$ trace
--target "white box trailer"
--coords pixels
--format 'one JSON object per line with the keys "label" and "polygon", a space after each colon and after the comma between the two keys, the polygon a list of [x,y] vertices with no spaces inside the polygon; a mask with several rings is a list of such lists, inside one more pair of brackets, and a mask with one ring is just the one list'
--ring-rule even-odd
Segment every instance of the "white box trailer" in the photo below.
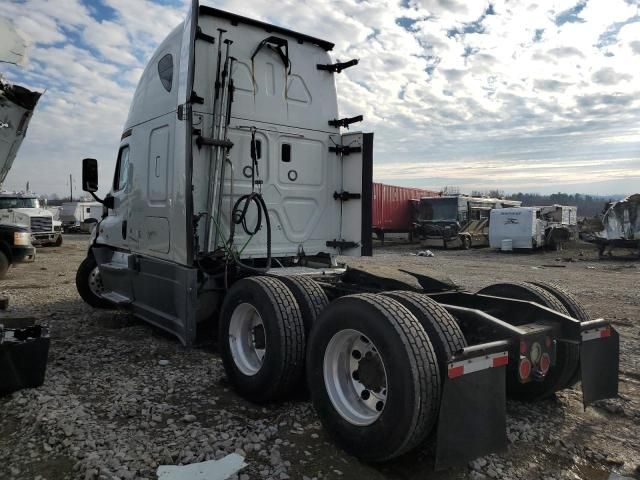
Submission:
{"label": "white box trailer", "polygon": [[[554,310],[544,289],[559,299],[569,295],[550,285],[498,284],[473,293],[414,271],[396,281],[384,275],[338,265],[336,255],[371,255],[373,133],[340,132],[363,117],[339,118],[334,76],[358,61],[331,63],[331,42],[194,3],[188,16],[157,49],[141,77],[121,138],[112,188],[102,202],[109,211],[94,230],[87,256],[75,277],[81,298],[95,307],[121,307],[178,337],[185,345],[195,344],[197,332],[217,332],[219,350],[229,381],[240,394],[254,402],[269,402],[289,396],[306,381],[320,420],[342,447],[363,460],[382,461],[415,449],[433,432],[437,438],[437,465],[443,467],[506,447],[506,391],[530,399],[548,396],[570,385],[581,364],[585,403],[617,394],[617,333],[606,320],[588,321],[577,308],[568,312],[557,301]],[[97,160],[83,160],[83,189],[98,198]],[[608,333],[594,340],[582,342],[582,330]]]}
{"label": "white box trailer", "polygon": [[59,218],[62,223],[62,226],[65,232],[75,232],[82,231],[86,227],[85,223],[90,223],[95,224],[102,217],[103,207],[101,203],[93,201],[89,202],[85,201],[77,201],[73,202],[66,202],[62,204],[59,213]]}
{"label": "white box trailer", "polygon": [[560,248],[564,243],[572,239],[576,235],[577,215],[577,207],[573,206],[552,205],[550,206],[540,206],[507,208],[491,211],[489,234],[490,247],[503,250],[522,249],[534,249],[546,246]]}
{"label": "white box trailer", "polygon": [[515,249],[533,249],[543,244],[544,232],[542,225],[538,218],[539,210],[535,207],[518,207],[492,210],[490,214],[489,239],[491,248],[508,250]]}

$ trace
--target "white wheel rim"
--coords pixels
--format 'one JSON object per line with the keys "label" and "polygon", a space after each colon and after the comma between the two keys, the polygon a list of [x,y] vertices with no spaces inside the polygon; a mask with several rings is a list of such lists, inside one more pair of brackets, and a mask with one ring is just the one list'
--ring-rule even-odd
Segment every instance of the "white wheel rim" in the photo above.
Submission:
{"label": "white wheel rim", "polygon": [[248,303],[242,303],[236,307],[231,316],[229,328],[229,344],[233,360],[238,369],[244,374],[248,376],[253,376],[261,369],[266,351],[266,334],[261,316],[254,306]]}
{"label": "white wheel rim", "polygon": [[97,266],[90,272],[88,279],[88,284],[91,292],[96,296],[101,297],[104,291],[104,289],[99,270]]}
{"label": "white wheel rim", "polygon": [[387,376],[383,361],[376,347],[371,340],[357,330],[348,329],[337,332],[330,340],[325,351],[323,365],[324,380],[329,398],[337,412],[346,420],[353,425],[364,426],[374,423],[381,415],[386,405],[387,391]]}

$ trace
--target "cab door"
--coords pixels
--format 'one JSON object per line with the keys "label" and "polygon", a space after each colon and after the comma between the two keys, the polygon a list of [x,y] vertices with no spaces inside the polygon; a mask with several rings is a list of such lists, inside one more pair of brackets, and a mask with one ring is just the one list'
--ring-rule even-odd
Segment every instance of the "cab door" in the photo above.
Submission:
{"label": "cab door", "polygon": [[341,212],[340,217],[340,238],[333,241],[327,242],[327,246],[332,247],[335,253],[347,256],[372,256],[372,204],[373,200],[372,191],[373,133],[354,132],[341,135],[338,149],[341,165],[342,176],[341,189],[332,193],[335,201],[340,202]]}
{"label": "cab door", "polygon": [[109,210],[109,215],[100,223],[99,238],[99,242],[124,250],[129,250],[128,225],[130,214],[130,199],[132,168],[130,159],[132,155],[130,144],[126,143],[119,148],[118,155],[112,188],[110,195],[113,199],[113,208]]}

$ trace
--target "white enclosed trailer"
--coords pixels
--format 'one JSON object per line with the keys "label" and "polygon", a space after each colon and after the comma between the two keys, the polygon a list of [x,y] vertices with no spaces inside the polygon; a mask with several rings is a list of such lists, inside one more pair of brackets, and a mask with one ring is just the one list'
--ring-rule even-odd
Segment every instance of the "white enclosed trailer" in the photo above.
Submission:
{"label": "white enclosed trailer", "polygon": [[[253,402],[268,402],[288,396],[306,380],[320,420],[343,448],[363,459],[379,461],[396,457],[420,445],[437,428],[437,464],[445,467],[506,446],[505,384],[521,397],[543,397],[568,386],[577,374],[582,328],[608,329],[610,341],[593,342],[582,362],[585,403],[617,393],[617,337],[606,321],[586,322],[558,303],[568,295],[551,286],[499,284],[472,294],[416,272],[403,281],[337,265],[336,255],[371,255],[373,134],[339,131],[363,117],[339,118],[334,75],[358,62],[331,63],[330,42],[212,8],[200,7],[195,0],[188,16],[157,49],[141,77],[121,139],[112,187],[103,202],[109,213],[98,224],[75,280],[83,300],[96,307],[121,306],[192,345],[198,332],[209,338],[216,331],[225,371],[235,390]],[[95,195],[98,188],[96,159],[83,160],[83,189]],[[490,334],[471,346],[464,336],[481,323]],[[613,372],[605,383],[589,368],[591,355],[598,355],[598,368]]]}
{"label": "white enclosed trailer", "polygon": [[507,208],[491,211],[489,233],[490,247],[503,250],[522,249],[533,249],[547,246],[559,248],[564,243],[572,239],[576,235],[577,213],[577,207],[573,206],[552,205],[550,206],[540,206]]}
{"label": "white enclosed trailer", "polygon": [[103,207],[101,203],[97,202],[75,201],[77,202],[66,202],[62,204],[59,213],[59,219],[62,223],[62,227],[65,232],[81,231],[84,223],[96,223],[102,217]]}
{"label": "white enclosed trailer", "polygon": [[538,209],[534,207],[517,207],[492,210],[490,214],[489,240],[491,248],[506,250],[517,249],[533,249],[543,244],[544,232],[542,224],[538,218]]}

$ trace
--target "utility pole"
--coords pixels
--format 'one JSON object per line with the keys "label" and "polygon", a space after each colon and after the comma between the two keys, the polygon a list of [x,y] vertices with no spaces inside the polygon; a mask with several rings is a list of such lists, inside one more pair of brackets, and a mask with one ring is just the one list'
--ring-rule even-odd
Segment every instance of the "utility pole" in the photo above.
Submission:
{"label": "utility pole", "polygon": [[70,181],[70,202],[74,201],[73,200],[73,195],[72,178],[72,174],[69,175]]}

